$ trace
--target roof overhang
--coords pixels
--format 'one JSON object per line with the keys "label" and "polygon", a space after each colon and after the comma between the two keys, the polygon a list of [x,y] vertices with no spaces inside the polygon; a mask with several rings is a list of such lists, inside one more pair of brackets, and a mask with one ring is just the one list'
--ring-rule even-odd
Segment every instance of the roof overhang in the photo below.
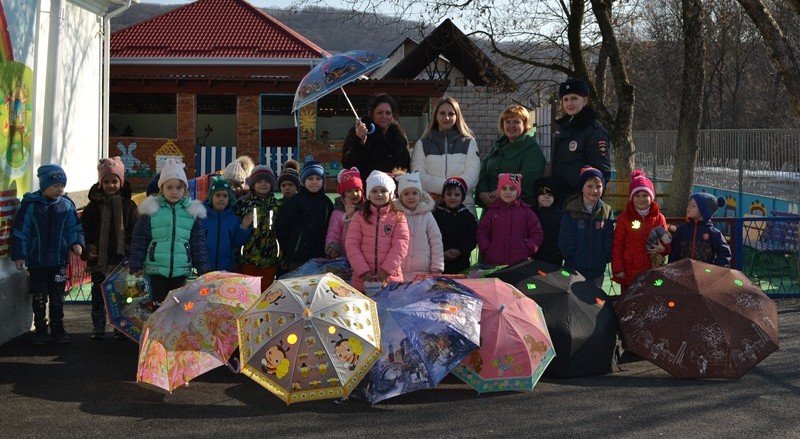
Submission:
{"label": "roof overhang", "polygon": [[[101,16],[105,14],[111,6],[120,6],[125,4],[126,0],[68,0],[68,2]],[[138,0],[130,0],[134,3],[138,3]]]}
{"label": "roof overhang", "polygon": [[153,57],[149,58],[131,57],[115,57],[111,56],[110,65],[201,65],[218,65],[223,66],[227,65],[248,66],[313,66],[321,62],[324,58],[213,58],[191,58]]}

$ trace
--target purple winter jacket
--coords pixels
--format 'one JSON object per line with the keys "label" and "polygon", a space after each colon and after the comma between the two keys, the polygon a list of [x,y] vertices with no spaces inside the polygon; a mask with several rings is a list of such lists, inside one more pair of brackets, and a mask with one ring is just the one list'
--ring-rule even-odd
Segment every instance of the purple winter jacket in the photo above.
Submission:
{"label": "purple winter jacket", "polygon": [[543,239],[543,232],[538,218],[529,205],[519,200],[509,205],[498,198],[483,214],[478,227],[477,238],[482,262],[495,265],[512,264],[523,259],[534,257]]}

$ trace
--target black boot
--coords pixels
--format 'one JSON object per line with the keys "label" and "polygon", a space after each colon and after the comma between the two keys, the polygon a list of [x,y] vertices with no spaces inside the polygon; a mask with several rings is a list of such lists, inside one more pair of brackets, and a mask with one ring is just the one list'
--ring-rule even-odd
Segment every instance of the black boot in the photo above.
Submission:
{"label": "black boot", "polygon": [[55,343],[60,344],[67,344],[71,342],[71,338],[64,328],[63,322],[59,322],[55,323],[51,323],[51,335]]}
{"label": "black boot", "polygon": [[36,324],[35,331],[30,342],[35,345],[45,345],[49,342],[48,331],[48,327],[44,324]]}

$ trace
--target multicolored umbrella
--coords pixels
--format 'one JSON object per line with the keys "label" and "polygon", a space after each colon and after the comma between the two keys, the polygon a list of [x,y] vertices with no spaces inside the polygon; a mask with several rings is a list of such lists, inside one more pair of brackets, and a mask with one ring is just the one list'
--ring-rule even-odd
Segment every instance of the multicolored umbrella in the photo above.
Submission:
{"label": "multicolored umbrella", "polygon": [[170,292],[162,304],[147,321],[142,334],[136,382],[144,382],[171,391],[213,368],[227,364],[228,360],[238,346],[238,339],[236,331],[236,317],[259,298],[261,278],[226,272],[212,272],[198,277],[194,282]]}
{"label": "multicolored umbrella", "polygon": [[312,258],[295,270],[291,272],[282,275],[278,278],[283,279],[330,273],[339,277],[348,282],[352,279],[352,269],[346,258],[341,257],[336,259],[320,258]]}
{"label": "multicolored umbrella", "polygon": [[778,317],[776,304],[741,272],[688,259],[641,273],[622,297],[616,301],[615,306],[623,335],[628,349],[662,368],[677,378],[740,378],[768,355],[778,349]]}
{"label": "multicolored umbrella", "polygon": [[555,350],[547,328],[541,308],[532,300],[511,285],[497,279],[464,279],[456,281],[472,290],[484,301],[480,322],[481,330],[481,338],[480,349],[474,351],[454,369],[453,373],[479,392],[510,391],[531,391],[555,355]]}
{"label": "multicolored umbrella", "polygon": [[152,302],[151,292],[149,283],[145,276],[135,276],[130,274],[127,259],[121,263],[106,277],[101,286],[108,318],[112,326],[120,332],[138,343],[145,323],[155,309]]}
{"label": "multicolored umbrella", "polygon": [[381,321],[383,354],[353,395],[366,400],[373,404],[398,395],[421,389],[434,387],[461,362],[466,355],[477,348],[480,340],[480,324],[482,301],[474,296],[474,292],[450,279],[438,278],[411,283],[391,284],[380,291],[374,298],[378,305],[378,314]]}
{"label": "multicolored umbrella", "polygon": [[505,265],[494,265],[483,263],[477,263],[467,268],[461,273],[467,276],[465,277],[471,278],[475,278],[490,277],[492,273],[493,273],[506,267]]}
{"label": "multicolored umbrella", "polygon": [[333,274],[311,276],[277,280],[260,296],[253,306],[237,318],[242,372],[287,403],[347,397],[379,357],[381,345],[381,331],[375,302]]}

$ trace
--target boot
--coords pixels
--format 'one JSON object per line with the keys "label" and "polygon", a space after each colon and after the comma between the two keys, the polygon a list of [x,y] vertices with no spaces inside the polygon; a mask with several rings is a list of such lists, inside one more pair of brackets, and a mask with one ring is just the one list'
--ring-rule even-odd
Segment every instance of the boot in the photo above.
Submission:
{"label": "boot", "polygon": [[47,326],[41,325],[37,325],[33,336],[31,340],[32,344],[41,346],[42,345],[46,345],[49,341]]}
{"label": "boot", "polygon": [[62,323],[60,324],[51,324],[51,335],[55,343],[60,344],[67,344],[71,342],[71,338],[64,328]]}

